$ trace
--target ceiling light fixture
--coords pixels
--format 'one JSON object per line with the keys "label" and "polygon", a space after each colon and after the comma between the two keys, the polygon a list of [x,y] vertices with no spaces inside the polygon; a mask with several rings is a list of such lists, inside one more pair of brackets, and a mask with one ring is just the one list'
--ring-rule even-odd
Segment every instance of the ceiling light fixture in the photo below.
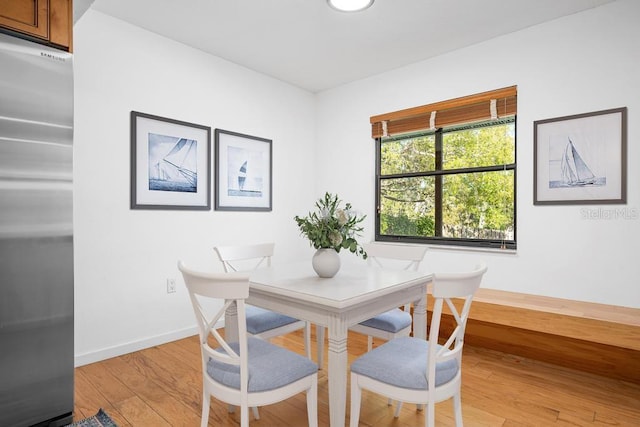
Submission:
{"label": "ceiling light fixture", "polygon": [[336,10],[344,12],[355,12],[363,10],[368,8],[373,4],[374,0],[327,0],[329,6]]}

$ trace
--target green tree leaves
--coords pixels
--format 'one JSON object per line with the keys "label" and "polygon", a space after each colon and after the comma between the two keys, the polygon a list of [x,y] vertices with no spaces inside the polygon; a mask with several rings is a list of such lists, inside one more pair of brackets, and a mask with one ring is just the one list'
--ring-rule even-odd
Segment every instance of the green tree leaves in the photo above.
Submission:
{"label": "green tree leaves", "polygon": [[[468,129],[414,136],[382,142],[380,154],[381,165],[380,202],[380,235],[435,237],[439,229],[436,216],[436,201],[441,200],[441,223],[442,237],[473,239],[493,239],[512,240],[514,228],[515,166],[515,123],[503,123],[495,125],[484,126]],[[441,189],[440,199],[436,196],[439,184]],[[441,136],[441,144],[435,142]],[[441,151],[435,151],[441,145]]]}

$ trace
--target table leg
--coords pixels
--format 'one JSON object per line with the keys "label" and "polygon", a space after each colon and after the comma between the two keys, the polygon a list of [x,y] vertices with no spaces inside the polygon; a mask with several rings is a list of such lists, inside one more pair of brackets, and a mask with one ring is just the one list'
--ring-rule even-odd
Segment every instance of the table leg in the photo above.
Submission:
{"label": "table leg", "polygon": [[[427,317],[426,313],[427,311],[426,307],[427,301],[427,290],[426,285],[421,294],[422,295],[420,299],[414,302],[413,323],[413,336],[418,338],[427,339]],[[420,411],[424,410],[425,404],[417,404],[417,409]],[[397,404],[401,406],[401,401]],[[400,407],[398,405],[398,410]]]}
{"label": "table leg", "polygon": [[229,306],[225,312],[225,340],[228,342],[237,342],[239,338],[238,326],[237,315],[237,305],[234,303]]}
{"label": "table leg", "polygon": [[427,314],[426,316],[427,308],[426,309],[427,301],[427,290],[426,285],[420,299],[414,302],[413,323],[413,336],[419,338],[426,339],[427,335]]}
{"label": "table leg", "polygon": [[325,326],[316,325],[317,345],[317,362],[319,369],[323,369],[324,359],[324,352],[325,330]]}
{"label": "table leg", "polygon": [[345,319],[338,318],[330,319],[328,343],[328,367],[329,397],[330,427],[345,427],[346,417],[347,369],[348,360],[347,347],[347,328]]}

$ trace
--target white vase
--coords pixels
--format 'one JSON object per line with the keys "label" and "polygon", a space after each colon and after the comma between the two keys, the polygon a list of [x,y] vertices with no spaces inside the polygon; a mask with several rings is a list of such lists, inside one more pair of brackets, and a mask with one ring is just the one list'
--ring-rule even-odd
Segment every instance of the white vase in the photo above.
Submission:
{"label": "white vase", "polygon": [[331,278],[339,271],[341,264],[339,254],[332,248],[319,248],[312,258],[312,266],[320,278]]}

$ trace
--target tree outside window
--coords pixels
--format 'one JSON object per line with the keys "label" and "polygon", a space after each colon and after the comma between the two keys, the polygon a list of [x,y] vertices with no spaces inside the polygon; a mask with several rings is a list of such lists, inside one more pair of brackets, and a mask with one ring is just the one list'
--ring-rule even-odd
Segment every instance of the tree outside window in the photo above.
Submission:
{"label": "tree outside window", "polygon": [[446,128],[425,132],[377,138],[377,195],[376,240],[386,240],[469,246],[516,248],[515,193],[516,184],[515,127],[515,116],[502,119]]}

